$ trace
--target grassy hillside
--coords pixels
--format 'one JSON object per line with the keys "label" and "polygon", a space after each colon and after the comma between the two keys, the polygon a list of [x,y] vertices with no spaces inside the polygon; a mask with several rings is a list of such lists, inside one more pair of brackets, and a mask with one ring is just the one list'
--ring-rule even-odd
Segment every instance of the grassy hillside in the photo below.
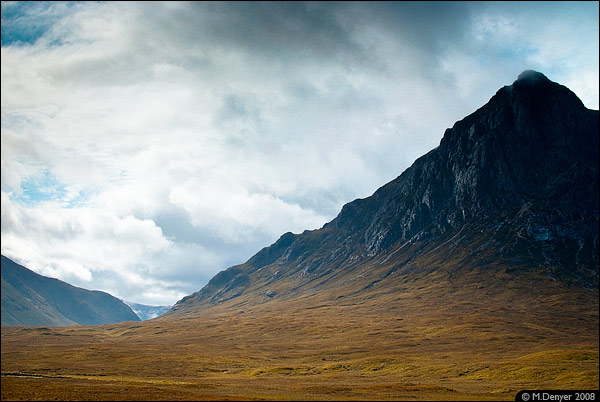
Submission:
{"label": "grassy hillside", "polygon": [[372,287],[359,296],[340,297],[337,289],[309,293],[293,298],[266,299],[261,304],[242,296],[203,310],[166,316],[147,322],[71,328],[2,328],[2,399],[157,400],[259,400],[328,400],[396,400],[400,399],[513,400],[518,391],[524,389],[596,389],[598,382],[598,292],[553,281],[544,276],[503,274],[489,267],[454,277],[439,269],[408,282],[397,279],[394,287]]}
{"label": "grassy hillside", "polygon": [[2,256],[1,263],[2,287],[2,326],[11,325],[50,326],[65,326],[77,324],[88,325],[94,325],[126,321],[139,321],[139,319],[129,306],[107,293],[99,291],[92,291],[76,287],[59,280],[42,276]]}

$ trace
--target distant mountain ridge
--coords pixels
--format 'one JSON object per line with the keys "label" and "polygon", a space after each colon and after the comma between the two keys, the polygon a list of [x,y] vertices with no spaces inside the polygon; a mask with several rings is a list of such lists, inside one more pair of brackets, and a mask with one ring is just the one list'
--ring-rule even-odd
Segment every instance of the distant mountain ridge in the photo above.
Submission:
{"label": "distant mountain ridge", "polygon": [[455,277],[474,270],[498,271],[505,274],[530,272],[568,284],[598,289],[599,159],[599,111],[587,109],[572,91],[537,72],[529,70],[523,72],[512,85],[501,88],[484,106],[447,129],[439,146],[417,160],[397,178],[379,189],[370,197],[353,201],[345,205],[337,217],[320,229],[297,234],[287,233],[271,246],[264,248],[246,262],[219,273],[201,290],[180,300],[168,315],[193,310],[239,298],[240,303],[263,303],[282,297],[293,297],[316,292],[324,288],[337,290],[343,298],[342,288],[358,293],[396,285],[399,276],[408,281],[442,268]]}
{"label": "distant mountain ridge", "polygon": [[130,307],[118,299],[105,292],[88,290],[76,287],[59,280],[42,276],[14,262],[5,256],[1,256],[1,326],[21,325],[28,326],[48,326],[95,325],[140,320]]}
{"label": "distant mountain ridge", "polygon": [[136,303],[124,300],[121,300],[126,304],[127,304],[142,321],[149,320],[160,316],[170,310],[173,306],[166,306],[148,305]]}

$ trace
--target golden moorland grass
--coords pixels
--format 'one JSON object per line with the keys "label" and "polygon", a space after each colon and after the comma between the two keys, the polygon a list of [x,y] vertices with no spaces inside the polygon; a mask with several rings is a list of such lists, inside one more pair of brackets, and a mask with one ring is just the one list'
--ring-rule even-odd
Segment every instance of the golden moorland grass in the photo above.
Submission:
{"label": "golden moorland grass", "polygon": [[356,297],[338,298],[338,292],[325,291],[287,299],[281,298],[262,302],[242,297],[200,311],[196,310],[143,322],[131,322],[109,325],[50,328],[2,327],[2,400],[407,400],[513,400],[518,391],[524,389],[598,389],[598,292],[564,285],[550,280],[495,281],[493,286],[482,286],[480,273],[476,282],[467,275],[458,283],[431,276],[404,289],[374,288]]}

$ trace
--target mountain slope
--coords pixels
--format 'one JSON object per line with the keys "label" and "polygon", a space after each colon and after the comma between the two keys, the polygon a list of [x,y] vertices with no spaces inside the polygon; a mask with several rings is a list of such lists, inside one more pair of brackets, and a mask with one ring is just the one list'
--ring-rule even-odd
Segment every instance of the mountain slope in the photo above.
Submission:
{"label": "mountain slope", "polygon": [[73,286],[59,280],[41,276],[3,256],[1,260],[2,294],[1,299],[2,318],[2,326],[11,325],[42,326],[65,326],[77,324],[86,325],[93,325],[115,323],[125,321],[139,321],[137,315],[126,305],[116,298],[104,292],[87,290]]}
{"label": "mountain slope", "polygon": [[170,313],[193,310],[240,297],[240,302],[261,303],[277,298],[313,294],[325,288],[334,290],[334,297],[344,297],[351,288],[353,293],[370,292],[375,285],[393,287],[399,284],[391,278],[403,275],[415,278],[434,271],[446,270],[448,275],[461,276],[475,269],[493,270],[498,273],[524,273],[531,277],[539,276],[587,288],[598,289],[598,156],[599,140],[598,111],[588,110],[568,88],[548,80],[542,73],[525,70],[512,85],[501,88],[487,104],[446,131],[439,146],[422,157],[396,179],[377,190],[371,197],[356,200],[346,205],[335,219],[320,229],[299,234],[286,233],[273,245],[262,250],[245,263],[220,272],[200,291],[179,301]]}

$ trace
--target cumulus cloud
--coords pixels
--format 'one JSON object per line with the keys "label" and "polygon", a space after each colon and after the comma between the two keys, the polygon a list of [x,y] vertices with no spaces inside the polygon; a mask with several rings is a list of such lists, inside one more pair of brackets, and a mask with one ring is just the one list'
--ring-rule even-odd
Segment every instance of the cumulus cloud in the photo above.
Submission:
{"label": "cumulus cloud", "polygon": [[334,217],[345,202],[368,195],[403,171],[417,157],[438,145],[445,128],[485,103],[500,86],[510,84],[524,69],[537,69],[574,90],[590,108],[598,105],[598,3],[202,3],[76,2],[2,3],[2,253],[41,273],[141,303],[167,304],[202,287],[216,272],[247,259],[286,232],[317,228]]}

